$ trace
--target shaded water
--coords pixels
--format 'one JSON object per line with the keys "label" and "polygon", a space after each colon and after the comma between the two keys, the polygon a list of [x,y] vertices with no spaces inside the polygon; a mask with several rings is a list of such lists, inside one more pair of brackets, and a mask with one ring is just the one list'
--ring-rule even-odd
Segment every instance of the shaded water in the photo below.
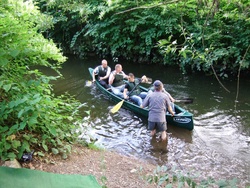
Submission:
{"label": "shaded water", "polygon": [[[236,81],[228,81],[224,82],[225,86],[230,90],[230,93],[226,92],[219,84],[215,78],[197,74],[189,75],[183,75],[177,69],[158,66],[146,65],[136,65],[120,62],[123,66],[124,73],[132,72],[139,77],[145,74],[154,80],[159,79],[165,84],[165,88],[170,92],[175,99],[180,99],[186,97],[194,98],[194,104],[179,104],[180,106],[194,114],[194,130],[190,132],[186,130],[168,125],[168,141],[167,145],[160,143],[155,139],[151,139],[149,133],[146,129],[147,123],[147,119],[124,109],[120,109],[118,113],[110,115],[109,110],[114,106],[114,102],[109,101],[93,84],[90,88],[85,85],[86,81],[91,79],[87,69],[90,67],[94,67],[100,64],[101,59],[77,60],[79,59],[70,58],[69,62],[65,64],[61,72],[66,79],[57,82],[55,86],[55,91],[59,94],[67,91],[75,96],[83,105],[82,110],[91,110],[91,115],[90,119],[92,127],[91,134],[98,139],[97,144],[101,145],[108,149],[117,151],[128,156],[135,156],[149,161],[156,164],[170,166],[178,168],[186,172],[190,172],[201,177],[211,177],[217,179],[230,179],[237,178],[240,182],[240,186],[250,184],[250,107],[249,90],[250,80],[241,80],[239,97],[237,103],[235,103],[236,91]],[[112,69],[114,68],[114,63],[109,63]]]}

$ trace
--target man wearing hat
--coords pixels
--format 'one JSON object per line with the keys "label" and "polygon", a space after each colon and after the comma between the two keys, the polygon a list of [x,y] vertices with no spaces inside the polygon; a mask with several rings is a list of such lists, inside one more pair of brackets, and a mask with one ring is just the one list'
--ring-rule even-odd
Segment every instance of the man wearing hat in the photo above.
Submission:
{"label": "man wearing hat", "polygon": [[174,117],[174,113],[171,104],[169,96],[162,92],[163,86],[162,82],[158,80],[156,80],[153,85],[154,85],[154,92],[148,94],[143,103],[141,107],[143,108],[147,107],[149,108],[148,123],[148,130],[151,130],[151,136],[155,136],[156,132],[161,132],[161,138],[162,140],[166,140],[166,133],[167,127],[166,116],[166,112],[167,108],[168,110]]}

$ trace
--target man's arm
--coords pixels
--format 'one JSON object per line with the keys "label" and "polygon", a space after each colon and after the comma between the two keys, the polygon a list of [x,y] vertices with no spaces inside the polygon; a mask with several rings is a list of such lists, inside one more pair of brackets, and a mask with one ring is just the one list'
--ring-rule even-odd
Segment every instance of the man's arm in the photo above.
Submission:
{"label": "man's arm", "polygon": [[111,68],[109,66],[105,77],[103,78],[105,79],[109,78],[111,72]]}
{"label": "man's arm", "polygon": [[121,71],[123,75],[124,80],[125,79],[128,79],[129,76],[127,75],[122,71]]}
{"label": "man's arm", "polygon": [[139,107],[143,108],[147,107],[149,104],[149,95],[147,95],[145,99],[143,101],[142,105]]}
{"label": "man's arm", "polygon": [[98,70],[98,67],[97,67],[93,70],[92,77],[92,82],[95,82],[96,81],[95,77],[98,73],[97,74]]}
{"label": "man's arm", "polygon": [[171,101],[172,102],[176,101],[175,100],[170,94],[171,93],[169,93],[163,88],[162,92],[163,91],[166,95],[167,94]]}
{"label": "man's arm", "polygon": [[124,99],[127,99],[128,98],[127,94],[128,90],[125,86],[123,93]]}
{"label": "man's arm", "polygon": [[172,109],[171,105],[168,105],[168,110],[172,115],[173,117],[174,115],[174,113]]}
{"label": "man's arm", "polygon": [[109,80],[109,85],[112,85],[115,77],[114,73],[115,75],[114,71],[110,73]]}

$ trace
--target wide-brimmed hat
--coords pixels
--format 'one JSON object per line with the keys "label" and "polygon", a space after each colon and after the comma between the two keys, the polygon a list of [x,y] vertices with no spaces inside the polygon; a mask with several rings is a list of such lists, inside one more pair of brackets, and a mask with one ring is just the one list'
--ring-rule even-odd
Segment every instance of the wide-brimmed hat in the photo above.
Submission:
{"label": "wide-brimmed hat", "polygon": [[163,85],[161,81],[157,80],[152,84],[156,87],[161,87],[159,86]]}

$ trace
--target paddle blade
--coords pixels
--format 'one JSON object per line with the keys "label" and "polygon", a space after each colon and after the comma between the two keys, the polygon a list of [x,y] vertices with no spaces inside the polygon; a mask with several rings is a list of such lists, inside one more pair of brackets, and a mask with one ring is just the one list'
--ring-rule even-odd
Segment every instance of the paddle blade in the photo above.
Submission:
{"label": "paddle blade", "polygon": [[113,107],[110,111],[112,113],[116,113],[121,107],[124,101],[123,99],[122,101],[121,101]]}
{"label": "paddle blade", "polygon": [[89,87],[92,86],[92,81],[87,80],[85,83],[85,86]]}
{"label": "paddle blade", "polygon": [[149,84],[152,84],[152,78],[147,77],[147,82],[145,83]]}
{"label": "paddle blade", "polygon": [[177,102],[182,102],[186,104],[190,104],[193,103],[193,99],[192,98],[189,98],[185,99],[178,99],[174,101]]}

